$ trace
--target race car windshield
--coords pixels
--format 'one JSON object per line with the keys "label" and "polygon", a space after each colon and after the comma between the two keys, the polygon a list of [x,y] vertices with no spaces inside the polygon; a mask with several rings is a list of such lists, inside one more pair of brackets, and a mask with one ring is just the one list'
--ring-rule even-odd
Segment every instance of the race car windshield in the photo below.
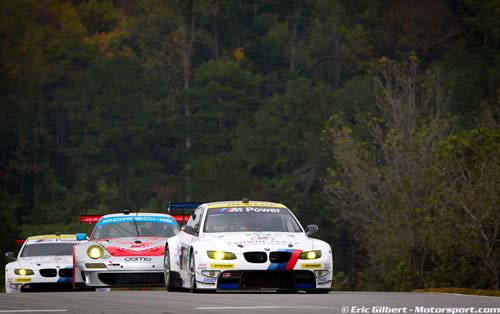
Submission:
{"label": "race car windshield", "polygon": [[302,232],[302,230],[294,217],[289,213],[288,209],[284,208],[252,207],[241,207],[225,208],[212,208],[208,209],[204,227],[204,232],[210,233],[223,232],[242,232],[246,231],[259,232],[263,231],[280,232]]}
{"label": "race car windshield", "polygon": [[25,245],[21,253],[21,257],[46,256],[57,256],[72,255],[73,246],[79,243],[76,242],[72,242],[68,243],[41,243],[29,244]]}
{"label": "race car windshield", "polygon": [[169,218],[150,216],[151,217],[143,216],[135,217],[133,216],[124,218],[120,217],[106,218],[99,221],[91,236],[91,240],[109,238],[134,237],[140,236],[145,237],[170,237],[175,236],[178,232],[178,226],[174,219]]}

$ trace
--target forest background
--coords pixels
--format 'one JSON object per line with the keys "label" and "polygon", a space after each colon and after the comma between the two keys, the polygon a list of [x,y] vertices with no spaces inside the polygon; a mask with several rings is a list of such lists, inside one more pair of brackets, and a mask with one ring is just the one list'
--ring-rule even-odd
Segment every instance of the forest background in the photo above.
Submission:
{"label": "forest background", "polygon": [[164,212],[169,201],[207,201],[237,199],[280,201],[289,206],[304,224],[317,223],[320,227],[319,237],[331,243],[333,249],[336,289],[388,290],[401,291],[429,287],[462,287],[500,289],[500,0],[445,0],[249,0],[167,0],[0,0],[0,216],[2,253],[16,249],[15,239],[42,233],[67,232],[89,232],[92,226],[78,223],[79,215],[111,213],[125,209]]}

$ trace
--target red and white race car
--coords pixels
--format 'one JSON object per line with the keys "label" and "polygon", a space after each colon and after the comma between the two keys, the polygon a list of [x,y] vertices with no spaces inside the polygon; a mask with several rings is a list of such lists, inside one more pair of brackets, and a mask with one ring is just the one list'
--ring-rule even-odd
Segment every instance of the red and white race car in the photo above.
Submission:
{"label": "red and white race car", "polygon": [[73,278],[73,282],[83,282],[86,287],[101,287],[160,286],[164,284],[163,271],[163,257],[166,240],[179,232],[179,226],[173,216],[157,213],[130,213],[124,210],[124,213],[99,216],[82,216],[81,221],[86,222],[97,222],[88,242],[80,244],[74,247],[73,255],[75,272]]}

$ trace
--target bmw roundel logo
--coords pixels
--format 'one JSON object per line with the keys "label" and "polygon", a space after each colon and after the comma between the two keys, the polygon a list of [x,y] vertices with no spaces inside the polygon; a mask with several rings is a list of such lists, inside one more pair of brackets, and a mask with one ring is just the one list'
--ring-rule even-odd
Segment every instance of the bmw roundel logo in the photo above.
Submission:
{"label": "bmw roundel logo", "polygon": [[269,250],[270,252],[270,248],[264,248],[264,250],[268,252]]}

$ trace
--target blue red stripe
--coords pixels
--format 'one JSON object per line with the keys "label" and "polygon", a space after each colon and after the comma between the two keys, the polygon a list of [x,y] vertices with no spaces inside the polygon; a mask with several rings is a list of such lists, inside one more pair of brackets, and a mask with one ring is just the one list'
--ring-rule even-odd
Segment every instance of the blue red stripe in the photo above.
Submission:
{"label": "blue red stripe", "polygon": [[283,270],[293,270],[298,260],[299,256],[302,251],[303,250],[285,249],[280,249],[277,251],[284,252],[290,252],[291,256],[289,261],[285,263],[271,263],[268,268],[268,270],[278,271]]}
{"label": "blue red stripe", "polygon": [[299,258],[299,256],[302,252],[302,250],[293,250],[291,257],[285,269],[286,270],[293,270]]}

